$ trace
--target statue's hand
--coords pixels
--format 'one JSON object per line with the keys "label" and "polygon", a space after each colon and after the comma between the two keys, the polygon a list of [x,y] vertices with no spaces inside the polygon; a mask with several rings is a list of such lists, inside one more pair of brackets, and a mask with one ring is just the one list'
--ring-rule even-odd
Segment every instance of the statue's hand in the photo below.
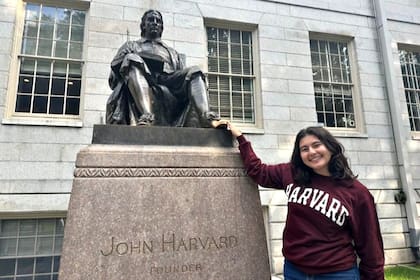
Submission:
{"label": "statue's hand", "polygon": [[219,115],[215,112],[211,111],[207,111],[209,112],[204,113],[205,117],[204,115],[205,119],[206,119],[211,122],[212,121],[216,120],[220,120],[221,119]]}

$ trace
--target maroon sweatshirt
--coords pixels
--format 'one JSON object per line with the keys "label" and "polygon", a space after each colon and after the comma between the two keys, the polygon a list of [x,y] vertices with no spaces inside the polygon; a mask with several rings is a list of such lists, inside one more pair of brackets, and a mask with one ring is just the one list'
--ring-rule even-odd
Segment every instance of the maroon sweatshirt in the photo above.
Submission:
{"label": "maroon sweatshirt", "polygon": [[288,198],[288,210],[286,224],[283,234],[283,253],[285,258],[307,274],[319,274],[349,269],[354,266],[358,255],[360,259],[359,269],[362,280],[372,279],[377,280],[384,280],[384,257],[383,244],[373,197],[365,186],[355,179],[351,182],[336,180],[331,177],[314,174],[310,184],[303,186],[296,183],[293,178],[291,164],[287,163],[274,165],[264,165],[254,152],[249,141],[243,136],[239,136],[238,141],[241,154],[247,173],[255,182],[264,187],[284,189]]}

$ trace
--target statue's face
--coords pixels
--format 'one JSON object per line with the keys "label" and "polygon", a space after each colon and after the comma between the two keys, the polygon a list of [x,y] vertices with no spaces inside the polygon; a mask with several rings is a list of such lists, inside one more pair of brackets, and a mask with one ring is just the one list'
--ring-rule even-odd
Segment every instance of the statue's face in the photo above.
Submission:
{"label": "statue's face", "polygon": [[147,15],[144,22],[145,36],[146,38],[150,38],[152,39],[161,37],[163,30],[163,23],[162,19],[158,13],[153,12],[148,14]]}

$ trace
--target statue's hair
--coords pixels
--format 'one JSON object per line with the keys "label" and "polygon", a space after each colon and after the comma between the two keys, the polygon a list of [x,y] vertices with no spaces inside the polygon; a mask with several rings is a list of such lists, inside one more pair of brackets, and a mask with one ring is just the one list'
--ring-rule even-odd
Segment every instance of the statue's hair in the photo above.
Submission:
{"label": "statue's hair", "polygon": [[[142,37],[144,36],[146,31],[145,28],[145,21],[148,15],[152,13],[154,13],[158,14],[161,19],[162,23],[163,24],[163,19],[162,15],[158,10],[150,9],[151,10],[147,10],[143,15],[141,19],[140,27],[141,31],[141,35]],[[159,34],[160,37],[163,34]],[[162,26],[162,31],[163,29],[163,25]]]}
{"label": "statue's hair", "polygon": [[332,177],[337,180],[351,180],[356,178],[349,166],[348,162],[344,154],[344,147],[329,131],[321,127],[307,127],[307,128],[300,130],[297,135],[294,145],[294,149],[290,160],[294,170],[294,178],[297,183],[302,184],[307,184],[311,182],[311,177],[314,171],[309,167],[305,165],[301,157],[299,144],[302,138],[308,135],[312,135],[316,137],[324,144],[331,154],[331,158],[328,164],[328,169]]}

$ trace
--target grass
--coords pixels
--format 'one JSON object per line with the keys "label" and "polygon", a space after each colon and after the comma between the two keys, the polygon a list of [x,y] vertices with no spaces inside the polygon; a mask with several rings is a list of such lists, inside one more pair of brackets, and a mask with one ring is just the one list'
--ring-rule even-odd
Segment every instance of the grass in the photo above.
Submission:
{"label": "grass", "polygon": [[420,278],[420,265],[401,265],[393,267],[389,267],[385,269],[385,279],[388,280],[419,280]]}

